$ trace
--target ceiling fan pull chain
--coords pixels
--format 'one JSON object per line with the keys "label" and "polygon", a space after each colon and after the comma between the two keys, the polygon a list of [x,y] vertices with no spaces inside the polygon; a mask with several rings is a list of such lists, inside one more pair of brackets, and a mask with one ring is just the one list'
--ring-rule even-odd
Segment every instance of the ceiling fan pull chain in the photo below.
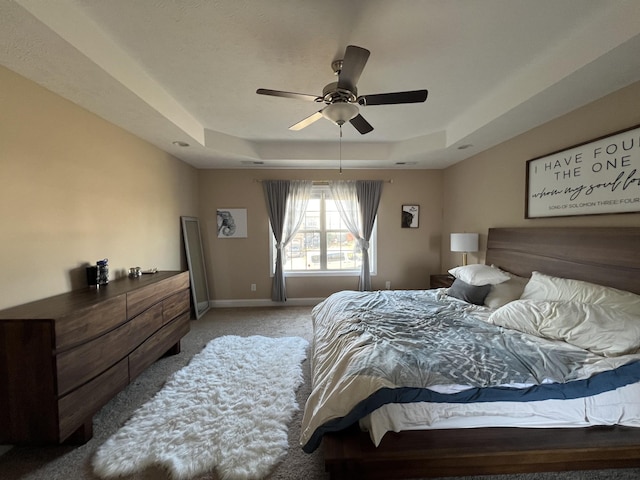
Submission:
{"label": "ceiling fan pull chain", "polygon": [[342,151],[341,147],[342,137],[342,125],[339,125],[339,132],[340,130],[339,137],[339,173],[342,174]]}

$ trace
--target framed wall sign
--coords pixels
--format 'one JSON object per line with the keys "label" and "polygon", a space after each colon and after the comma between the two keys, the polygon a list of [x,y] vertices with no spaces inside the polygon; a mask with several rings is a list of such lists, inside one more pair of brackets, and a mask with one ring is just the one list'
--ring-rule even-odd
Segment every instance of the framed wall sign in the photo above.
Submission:
{"label": "framed wall sign", "polygon": [[527,161],[526,170],[526,189],[525,218],[534,218],[640,212],[640,125],[629,129],[557,152]]}
{"label": "framed wall sign", "polygon": [[247,238],[247,209],[240,209],[224,208],[222,209],[217,209],[217,234],[218,238]]}
{"label": "framed wall sign", "polygon": [[419,228],[419,205],[402,205],[402,215],[401,224],[402,228]]}

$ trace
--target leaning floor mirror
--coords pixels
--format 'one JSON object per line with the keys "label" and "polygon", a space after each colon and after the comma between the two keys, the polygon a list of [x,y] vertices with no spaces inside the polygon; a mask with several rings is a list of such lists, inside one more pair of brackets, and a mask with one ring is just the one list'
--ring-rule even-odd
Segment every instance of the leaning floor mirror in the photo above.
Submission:
{"label": "leaning floor mirror", "polygon": [[191,293],[196,319],[198,319],[208,311],[210,307],[210,300],[201,237],[200,232],[199,221],[197,217],[189,217],[183,216],[181,219],[183,237],[188,268],[190,273]]}

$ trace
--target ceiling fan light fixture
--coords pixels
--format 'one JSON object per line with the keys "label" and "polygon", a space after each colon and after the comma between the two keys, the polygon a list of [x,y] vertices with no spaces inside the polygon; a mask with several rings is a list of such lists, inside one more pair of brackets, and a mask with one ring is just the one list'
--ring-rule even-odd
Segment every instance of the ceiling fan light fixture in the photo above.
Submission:
{"label": "ceiling fan light fixture", "polygon": [[256,94],[313,101],[319,103],[325,103],[327,106],[293,125],[288,129],[298,131],[324,117],[340,127],[348,121],[362,136],[374,130],[373,126],[359,113],[359,107],[379,105],[390,105],[420,103],[427,99],[428,93],[427,89],[419,90],[383,93],[358,96],[357,84],[371,52],[364,48],[353,45],[347,45],[343,59],[333,61],[331,67],[339,79],[335,82],[329,83],[323,89],[321,97],[312,95],[260,88],[256,90]]}
{"label": "ceiling fan light fixture", "polygon": [[357,106],[353,104],[345,102],[338,102],[329,105],[321,111],[323,116],[338,125],[342,125],[358,115],[359,111]]}

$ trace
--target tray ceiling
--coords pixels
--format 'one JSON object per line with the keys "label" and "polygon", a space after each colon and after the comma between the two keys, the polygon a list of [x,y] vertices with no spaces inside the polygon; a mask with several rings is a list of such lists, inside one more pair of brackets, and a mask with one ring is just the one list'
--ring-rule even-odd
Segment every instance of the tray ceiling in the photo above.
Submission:
{"label": "tray ceiling", "polygon": [[[274,0],[266,1],[84,0],[20,0],[0,3],[0,63],[199,168],[336,168],[339,128],[324,118],[297,132],[287,128],[320,108],[315,103],[256,95],[257,87],[318,95],[326,84],[335,81],[330,62],[340,58],[348,44],[358,45],[372,51],[358,84],[359,95],[428,88],[429,96],[426,103],[361,107],[360,112],[374,127],[374,131],[362,136],[349,123],[343,127],[342,156],[345,168],[444,168],[640,79],[640,3],[636,1],[566,0],[480,0],[324,1]],[[187,142],[189,147],[179,147],[172,142]]]}

